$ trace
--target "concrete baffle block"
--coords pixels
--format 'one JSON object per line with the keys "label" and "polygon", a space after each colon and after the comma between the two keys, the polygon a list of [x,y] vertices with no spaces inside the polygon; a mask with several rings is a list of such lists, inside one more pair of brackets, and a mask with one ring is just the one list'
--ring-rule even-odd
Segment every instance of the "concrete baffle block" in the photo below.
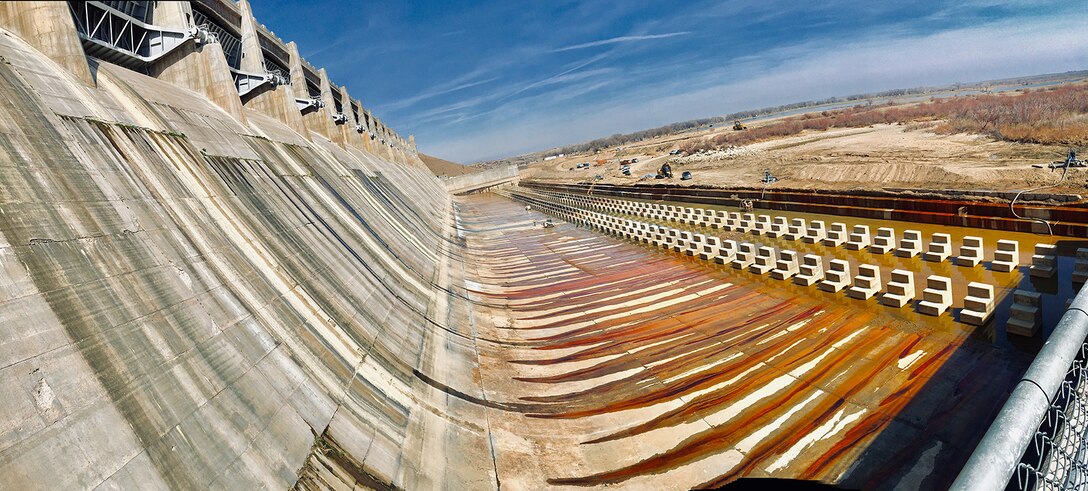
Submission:
{"label": "concrete baffle block", "polygon": [[868,248],[871,253],[880,255],[887,254],[895,249],[896,240],[895,236],[895,232],[894,228],[882,227],[877,229],[877,235],[873,238],[872,245]]}
{"label": "concrete baffle block", "polygon": [[921,232],[916,230],[906,230],[903,234],[903,238],[900,240],[899,247],[896,251],[896,255],[899,257],[911,258],[920,254],[922,250],[922,239]]}
{"label": "concrete baffle block", "polygon": [[733,262],[738,251],[738,243],[734,240],[728,239],[723,241],[721,246],[718,251],[718,255],[714,259],[715,263],[724,265]]}
{"label": "concrete baffle block", "polygon": [[951,238],[949,234],[941,233],[933,233],[927,252],[923,256],[923,260],[933,262],[942,262],[948,259],[951,254]]}
{"label": "concrete baffle block", "polygon": [[968,284],[968,291],[967,295],[964,299],[964,307],[960,312],[960,321],[969,324],[979,326],[983,325],[991,319],[993,313],[994,303],[994,287],[988,284],[976,282],[972,282]]}
{"label": "concrete baffle block", "polygon": [[891,272],[891,277],[887,286],[887,290],[881,297],[880,302],[884,305],[896,308],[901,308],[909,304],[914,298],[916,293],[914,279],[914,273],[910,271],[896,269]]}
{"label": "concrete baffle block", "polygon": [[805,220],[801,218],[795,218],[791,220],[790,224],[787,228],[787,233],[782,238],[793,241],[799,240],[802,237],[807,233],[807,225]]}
{"label": "concrete baffle block", "polygon": [[1019,250],[1017,241],[1003,239],[998,241],[992,264],[992,271],[1009,272],[1014,271],[1019,265]]}
{"label": "concrete baffle block", "polygon": [[832,223],[831,227],[826,233],[826,237],[822,240],[822,244],[829,247],[838,247],[846,243],[848,238],[847,226],[843,223],[836,222]]}
{"label": "concrete baffle block", "polygon": [[823,291],[832,292],[839,292],[848,286],[850,282],[850,263],[844,260],[835,259],[830,261],[828,270],[825,273],[825,278],[819,284],[818,288]]}
{"label": "concrete baffle block", "polygon": [[803,242],[813,244],[821,242],[826,236],[826,232],[825,223],[820,220],[812,220],[809,224],[809,226],[802,240]]}
{"label": "concrete baffle block", "polygon": [[749,266],[748,270],[750,272],[762,275],[768,273],[773,270],[777,262],[776,252],[774,248],[765,246],[759,248],[753,264]]}
{"label": "concrete baffle block", "polygon": [[1088,248],[1078,248],[1075,253],[1074,269],[1072,275],[1072,281],[1076,284],[1084,284],[1088,279]]}
{"label": "concrete baffle block", "polygon": [[799,272],[798,255],[795,251],[789,250],[782,250],[780,254],[774,270],[771,271],[771,277],[778,280],[785,280],[794,276]]}
{"label": "concrete baffle block", "polygon": [[848,250],[862,250],[869,247],[871,243],[870,238],[870,230],[868,226],[862,225],[855,225],[853,228],[845,247]]}
{"label": "concrete baffle block", "polygon": [[773,238],[778,238],[783,236],[787,233],[788,225],[787,219],[785,217],[778,216],[774,217],[769,230],[766,235]]}
{"label": "concrete baffle block", "polygon": [[673,243],[672,250],[675,252],[681,252],[687,249],[688,245],[692,238],[692,233],[683,229],[678,232],[678,237],[674,244]]}
{"label": "concrete baffle block", "polygon": [[751,232],[756,235],[763,235],[770,231],[771,223],[771,217],[767,215],[759,215],[757,219]]}
{"label": "concrete baffle block", "polygon": [[983,239],[979,237],[969,236],[965,236],[959,251],[959,253],[955,259],[955,264],[959,266],[971,267],[975,267],[982,263],[983,259]]}
{"label": "concrete baffle block", "polygon": [[927,287],[923,291],[923,298],[918,304],[918,308],[919,312],[926,315],[937,316],[941,315],[951,307],[952,302],[951,279],[943,276],[932,275],[927,278]]}
{"label": "concrete baffle block", "polygon": [[725,229],[732,231],[739,231],[740,223],[741,218],[739,213],[735,212],[729,212],[726,220],[726,224]]}
{"label": "concrete baffle block", "polygon": [[696,256],[701,252],[703,247],[705,243],[706,237],[704,234],[694,234],[693,239],[689,242],[688,246],[685,250],[684,253],[689,256]]}
{"label": "concrete baffle block", "polygon": [[1050,244],[1036,244],[1031,266],[1030,271],[1031,276],[1036,277],[1051,278],[1057,273],[1057,249],[1056,245]]}
{"label": "concrete baffle block", "polygon": [[1041,293],[1018,289],[1013,292],[1014,301],[1010,311],[1010,315],[1006,325],[1006,333],[1029,337],[1033,336],[1040,330],[1042,318],[1041,306],[1042,308]]}
{"label": "concrete baffle block", "polygon": [[811,286],[823,280],[824,278],[823,262],[821,257],[813,254],[806,254],[803,258],[797,274],[793,279],[794,284],[805,286]]}
{"label": "concrete baffle block", "polygon": [[748,232],[752,230],[755,226],[755,214],[743,214],[739,224],[735,229],[736,231],[743,232]]}
{"label": "concrete baffle block", "polygon": [[721,240],[719,237],[711,236],[707,236],[704,241],[698,255],[701,260],[707,261],[711,260],[718,255],[718,251],[721,246]]}
{"label": "concrete baffle block", "polygon": [[867,265],[859,265],[859,273],[854,279],[854,284],[847,292],[847,296],[857,299],[868,300],[877,294],[881,288],[881,278],[879,266]]}
{"label": "concrete baffle block", "polygon": [[735,257],[731,264],[734,269],[746,269],[754,263],[756,253],[754,244],[748,243],[741,243],[738,247]]}

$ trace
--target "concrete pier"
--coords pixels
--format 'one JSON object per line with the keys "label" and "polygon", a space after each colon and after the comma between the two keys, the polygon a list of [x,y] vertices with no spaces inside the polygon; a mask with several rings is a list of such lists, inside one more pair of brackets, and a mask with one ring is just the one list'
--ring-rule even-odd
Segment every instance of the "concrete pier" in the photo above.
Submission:
{"label": "concrete pier", "polygon": [[903,232],[903,236],[896,251],[896,255],[899,257],[917,257],[922,251],[922,243],[921,232],[914,230],[907,230]]}
{"label": "concrete pier", "polygon": [[887,291],[882,295],[880,300],[881,304],[891,307],[898,308],[902,308],[908,305],[914,300],[915,294],[914,273],[910,271],[896,269],[891,272],[891,278],[887,286]]}
{"label": "concrete pier", "polygon": [[799,270],[797,256],[797,252],[790,250],[785,250],[780,252],[779,257],[775,269],[771,271],[771,277],[778,280],[785,280],[790,278],[797,274]]}
{"label": "concrete pier", "polygon": [[869,227],[864,225],[855,225],[845,246],[847,250],[863,250],[870,247],[871,244]]}
{"label": "concrete pier", "polygon": [[798,274],[794,278],[794,283],[803,286],[811,286],[824,280],[824,276],[823,264],[821,256],[807,254],[803,257],[803,261],[799,268]]}
{"label": "concrete pier", "polygon": [[863,300],[868,300],[877,294],[881,288],[880,268],[872,265],[859,265],[859,273],[854,279],[854,284],[847,292],[848,297]]}
{"label": "concrete pier", "polygon": [[922,300],[918,302],[918,311],[926,315],[939,316],[948,310],[952,304],[952,299],[951,282],[949,278],[935,275],[932,275],[927,278],[927,286],[923,291],[923,295]]}
{"label": "concrete pier", "polygon": [[835,293],[841,291],[849,285],[850,281],[850,264],[846,261],[836,259],[829,262],[829,269],[824,272],[824,279],[819,284],[819,289],[823,291]]}
{"label": "concrete pier", "polygon": [[970,236],[965,236],[961,245],[958,256],[955,258],[955,262],[958,266],[975,267],[982,263],[984,251],[982,238]]}
{"label": "concrete pier", "polygon": [[881,255],[894,251],[896,242],[894,229],[883,227],[878,229],[877,234],[873,239],[873,242],[869,249],[871,253]]}
{"label": "concrete pier", "polygon": [[951,238],[949,234],[937,233],[933,235],[927,251],[923,256],[924,260],[932,262],[944,262],[951,256]]}
{"label": "concrete pier", "polygon": [[968,286],[967,296],[964,300],[964,307],[960,314],[960,321],[972,325],[980,326],[986,323],[991,319],[993,312],[995,299],[993,286],[986,284],[976,282],[972,282]]}
{"label": "concrete pier", "polygon": [[1036,244],[1032,258],[1032,263],[1030,269],[1030,276],[1048,278],[1055,276],[1057,269],[1057,263],[1056,246],[1051,244]]}
{"label": "concrete pier", "polygon": [[994,253],[994,259],[992,263],[993,271],[1008,272],[1014,271],[1020,264],[1018,241],[1002,239],[997,242],[997,248]]}
{"label": "concrete pier", "polygon": [[1042,309],[1041,295],[1036,292],[1017,290],[1013,292],[1014,303],[1011,308],[1011,313],[1006,325],[1006,331],[1011,334],[1027,337],[1031,337],[1038,333],[1041,326],[1042,314]]}

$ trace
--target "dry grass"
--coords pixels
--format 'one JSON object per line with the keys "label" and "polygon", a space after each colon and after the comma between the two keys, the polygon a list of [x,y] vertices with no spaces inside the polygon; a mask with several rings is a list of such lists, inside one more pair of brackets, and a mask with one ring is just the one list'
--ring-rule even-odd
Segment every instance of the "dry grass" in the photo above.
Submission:
{"label": "dry grass", "polygon": [[742,131],[726,132],[707,139],[687,142],[680,148],[688,152],[715,149],[797,134],[806,130],[823,131],[833,127],[840,128],[863,127],[878,124],[906,124],[911,130],[929,127],[940,121],[931,131],[944,134],[969,133],[988,135],[998,140],[1023,143],[1055,144],[1080,146],[1088,144],[1088,85],[1071,85],[1026,91],[1017,95],[1003,95],[987,94],[932,100],[926,103],[906,105],[861,106],[833,111],[826,111],[785,118],[776,122]]}

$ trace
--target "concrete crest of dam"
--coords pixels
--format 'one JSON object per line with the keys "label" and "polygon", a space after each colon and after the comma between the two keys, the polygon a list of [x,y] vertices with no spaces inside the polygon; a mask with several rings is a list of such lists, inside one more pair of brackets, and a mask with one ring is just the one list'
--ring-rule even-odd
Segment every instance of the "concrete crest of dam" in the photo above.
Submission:
{"label": "concrete crest of dam", "polygon": [[[632,214],[634,202],[698,208],[705,218],[735,205],[615,194],[607,212],[583,189],[516,184],[516,167],[441,182],[419,161],[412,138],[402,138],[255,20],[245,0],[164,3],[163,26],[195,12],[241,40],[239,49],[290,69],[288,80],[250,79],[222,45],[189,38],[163,58],[134,70],[131,54],[103,62],[111,49],[78,34],[67,2],[0,3],[0,239],[0,458],[1,489],[521,489],[601,487],[680,489],[720,485],[745,476],[804,479],[862,488],[946,488],[970,454],[1075,290],[1068,275],[1039,279],[1028,274],[1036,242],[1055,245],[1058,270],[1069,270],[1081,240],[855,216],[848,219],[789,209],[758,212],[793,218],[952,234],[957,248],[966,234],[982,235],[988,257],[978,269],[782,240]],[[935,317],[798,286],[585,225],[587,214],[774,247],[891,272],[913,270],[920,285],[929,274],[951,279],[950,311]],[[1040,294],[1041,334],[1015,338],[1004,331],[1016,290]],[[969,283],[994,286],[992,319],[980,327],[961,322]],[[1017,270],[998,273],[988,261],[997,239],[1018,240]]]}

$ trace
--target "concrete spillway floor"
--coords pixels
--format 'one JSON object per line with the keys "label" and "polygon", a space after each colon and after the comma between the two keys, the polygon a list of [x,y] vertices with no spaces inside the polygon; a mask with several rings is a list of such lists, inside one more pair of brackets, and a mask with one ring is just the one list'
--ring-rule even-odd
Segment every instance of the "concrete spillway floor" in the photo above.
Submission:
{"label": "concrete spillway floor", "polygon": [[605,236],[565,223],[547,229],[534,225],[547,217],[493,194],[465,197],[459,206],[466,239],[466,286],[481,303],[474,310],[485,402],[499,483],[516,487],[608,485],[678,489],[719,484],[744,475],[823,480],[852,487],[881,488],[900,483],[912,488],[948,486],[1031,359],[1029,355],[971,337],[972,327],[928,319],[906,320],[871,304],[843,302],[753,280],[750,275]]}

